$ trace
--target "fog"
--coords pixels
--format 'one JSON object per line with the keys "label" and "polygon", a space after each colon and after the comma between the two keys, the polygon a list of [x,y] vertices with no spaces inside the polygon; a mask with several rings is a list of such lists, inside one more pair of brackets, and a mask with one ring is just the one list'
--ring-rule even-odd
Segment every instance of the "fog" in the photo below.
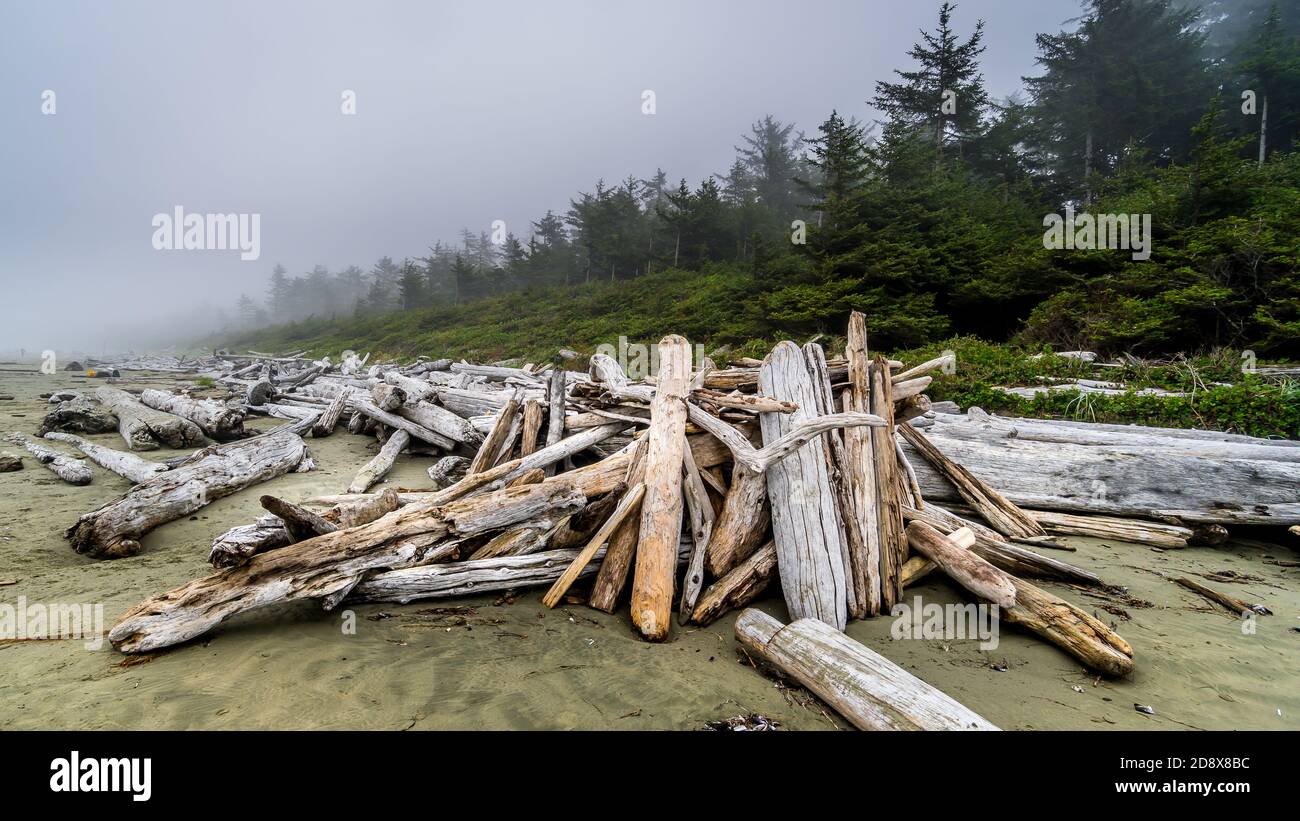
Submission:
{"label": "fog", "polygon": [[[270,270],[279,262],[295,275],[316,266],[369,268],[379,256],[420,257],[436,239],[454,240],[462,227],[485,231],[497,219],[522,239],[547,208],[563,213],[578,190],[663,168],[674,181],[725,172],[749,123],[768,113],[811,133],[832,109],[870,121],[874,82],[909,64],[905,54],[920,28],[933,28],[939,2],[776,2],[769,0],[670,2],[209,2],[14,2],[0,5],[0,350],[110,352],[180,341],[229,321],[240,292],[261,300]],[[1034,72],[1034,33],[1057,30],[1080,12],[1076,0],[967,0],[955,12],[957,31],[968,34],[977,16],[987,20],[984,73],[990,93],[999,98],[1020,89],[1020,76]],[[256,260],[235,250],[156,250],[155,214],[258,214],[261,234]],[[355,115],[342,113],[344,90],[355,92]],[[645,90],[655,92],[655,113],[641,113]]]}

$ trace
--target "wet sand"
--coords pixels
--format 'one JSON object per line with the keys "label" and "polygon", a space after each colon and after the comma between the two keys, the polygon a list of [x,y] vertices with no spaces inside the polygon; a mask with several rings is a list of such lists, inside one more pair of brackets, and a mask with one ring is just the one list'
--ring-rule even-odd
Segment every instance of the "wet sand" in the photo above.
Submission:
{"label": "wet sand", "polygon": [[[306,601],[244,615],[194,642],[149,656],[125,657],[106,644],[94,651],[79,640],[0,642],[0,729],[49,728],[701,729],[709,721],[758,711],[789,729],[839,729],[848,725],[798,687],[786,687],[750,666],[731,635],[734,614],[706,628],[674,628],[669,642],[654,646],[635,637],[625,608],[612,616],[574,604],[547,611],[540,603],[541,590],[531,588],[506,601],[497,594],[396,605],[355,606],[355,635],[344,634],[342,617]],[[1165,552],[1126,543],[1077,538],[1062,558],[1095,572],[1151,607],[1093,598],[1065,585],[1042,585],[1112,624],[1135,648],[1136,672],[1126,680],[1100,679],[1053,646],[1007,625],[995,650],[981,651],[978,640],[892,640],[890,617],[849,624],[849,634],[1006,729],[1300,729],[1300,619],[1300,570],[1266,562],[1300,560],[1293,546],[1236,545]],[[61,533],[75,518],[126,491],[129,483],[91,464],[95,480],[85,488],[66,485],[19,448],[0,442],[0,451],[24,455],[24,471],[0,475],[0,603],[103,603],[106,628],[139,600],[208,573],[205,557],[213,535],[261,515],[257,497],[267,492],[293,500],[342,491],[376,445],[342,430],[323,440],[307,440],[318,468],[250,488],[147,535],[139,557],[100,562],[75,555]],[[0,393],[16,397],[0,403],[0,430],[33,434],[49,405],[38,394],[63,389],[91,391],[101,380],[6,372],[19,366],[0,364]],[[1257,618],[1251,635],[1243,624],[1158,574],[1191,575],[1229,570],[1259,579],[1240,583],[1205,581],[1239,598],[1266,604],[1276,615]],[[905,596],[942,604],[967,601],[960,591],[934,573]],[[403,457],[387,481],[393,486],[425,487],[431,457]],[[778,592],[770,592],[757,605],[782,620],[787,616]],[[88,438],[121,449],[121,438],[113,434]],[[141,375],[128,374],[122,386],[142,385]],[[161,460],[177,453],[165,450],[140,455]],[[1136,712],[1134,703],[1151,706],[1155,716]],[[253,425],[264,428],[279,422],[253,417]]]}

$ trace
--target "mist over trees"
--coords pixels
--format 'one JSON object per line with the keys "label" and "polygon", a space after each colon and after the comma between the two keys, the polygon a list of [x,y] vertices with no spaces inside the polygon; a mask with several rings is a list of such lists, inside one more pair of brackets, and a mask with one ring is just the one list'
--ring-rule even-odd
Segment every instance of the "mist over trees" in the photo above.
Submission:
{"label": "mist over trees", "polygon": [[[277,265],[264,295],[242,296],[236,310],[244,327],[306,319],[378,314],[450,305],[532,288],[570,289],[649,276],[673,268],[743,279],[749,299],[734,309],[755,337],[840,327],[851,308],[866,312],[872,337],[884,345],[922,344],[956,333],[1106,349],[1173,350],[1225,343],[1293,353],[1300,351],[1300,154],[1300,13],[1295,5],[1253,0],[1193,4],[1168,0],[1088,0],[1070,29],[1036,36],[1036,73],[1008,100],[990,97],[979,65],[986,48],[983,25],[969,10],[944,2],[892,77],[864,85],[860,102],[882,111],[883,120],[865,124],[836,110],[807,132],[773,114],[761,115],[739,138],[730,168],[692,182],[658,168],[615,181],[599,180],[560,208],[541,215],[520,236],[487,226],[433,242],[424,256],[294,275]],[[1050,250],[1043,243],[1044,216],[1069,208],[1081,212],[1153,215],[1152,255],[1140,261],[1118,250]]]}

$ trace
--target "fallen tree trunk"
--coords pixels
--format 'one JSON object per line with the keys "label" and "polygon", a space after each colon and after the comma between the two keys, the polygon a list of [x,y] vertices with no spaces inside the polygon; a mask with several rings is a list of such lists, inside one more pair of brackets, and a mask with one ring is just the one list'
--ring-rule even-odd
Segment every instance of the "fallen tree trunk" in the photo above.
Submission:
{"label": "fallen tree trunk", "polygon": [[133,488],[124,495],[79,518],[65,533],[75,551],[96,558],[118,558],[134,555],[140,551],[139,539],[155,527],[190,514],[214,500],[293,470],[309,458],[305,444],[299,436],[289,431],[282,431],[236,442],[213,446],[197,454],[189,461]]}
{"label": "fallen tree trunk", "polygon": [[193,422],[170,413],[150,408],[122,390],[107,386],[101,386],[96,391],[96,398],[119,419],[118,429],[130,450],[153,450],[163,445],[176,449],[195,447],[204,442],[203,431]]}
{"label": "fallen tree trunk", "polygon": [[[862,545],[851,554],[851,566],[864,615],[873,616],[880,612],[882,591],[881,572],[882,531],[879,516],[872,432],[863,426],[844,430],[845,480],[850,504],[844,513],[855,518],[862,535]],[[845,394],[846,411],[866,413],[871,410],[871,364],[867,344],[864,313],[853,311],[850,316],[846,346],[848,389]]]}
{"label": "fallen tree trunk", "polygon": [[199,400],[154,389],[146,389],[141,394],[140,401],[145,405],[158,410],[170,413],[193,422],[209,437],[217,441],[228,441],[242,438],[246,435],[244,429],[245,412],[239,408],[232,408],[211,400]]}
{"label": "fallen tree trunk", "polygon": [[937,689],[915,677],[887,659],[818,620],[806,618],[785,625],[756,609],[742,611],[735,624],[736,639],[747,649],[802,684],[861,730],[998,730],[996,726]]}
{"label": "fallen tree trunk", "polygon": [[169,469],[166,464],[148,461],[129,453],[120,451],[90,442],[72,434],[57,432],[46,433],[44,438],[71,444],[99,465],[135,484],[146,482]]}
{"label": "fallen tree trunk", "polygon": [[83,486],[92,482],[92,472],[81,461],[31,439],[20,433],[14,432],[5,436],[6,440],[27,450],[43,465],[65,482],[78,486]]}
{"label": "fallen tree trunk", "polygon": [[45,416],[38,431],[40,436],[52,431],[83,434],[96,434],[112,432],[118,429],[119,423],[117,418],[100,403],[91,401],[83,397],[77,396],[71,399],[61,402]]}
{"label": "fallen tree trunk", "polygon": [[1009,576],[969,550],[950,540],[946,535],[922,522],[912,522],[907,528],[907,534],[911,547],[935,563],[952,579],[978,597],[1005,608],[1013,606],[1016,600],[1016,588]]}

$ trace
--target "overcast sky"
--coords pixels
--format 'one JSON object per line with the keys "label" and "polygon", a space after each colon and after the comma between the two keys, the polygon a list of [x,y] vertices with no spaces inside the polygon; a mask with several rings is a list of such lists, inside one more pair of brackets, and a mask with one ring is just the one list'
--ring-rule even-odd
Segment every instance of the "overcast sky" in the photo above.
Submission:
{"label": "overcast sky", "polygon": [[[663,167],[674,181],[725,172],[749,123],[768,112],[811,133],[832,108],[867,120],[875,82],[908,65],[907,48],[937,17],[938,0],[801,0],[530,2],[80,2],[4,0],[0,13],[0,348],[121,350],[145,329],[233,303],[241,291],[262,298],[268,273],[278,261],[296,275],[316,266],[369,268],[378,257],[422,256],[435,239],[454,240],[462,225],[485,231],[498,218],[522,238],[548,207],[563,212],[576,191]],[[1018,91],[1022,74],[1033,73],[1034,33],[1057,30],[1080,13],[1077,0],[967,0],[956,9],[955,27],[967,35],[978,17],[986,20],[985,79],[995,97]],[[155,213],[260,213],[260,258],[243,261],[237,251],[159,251],[152,246]],[[341,114],[343,90],[356,92],[356,115]],[[656,92],[656,114],[642,115],[642,91]],[[41,111],[46,90],[54,91],[55,114]]]}

